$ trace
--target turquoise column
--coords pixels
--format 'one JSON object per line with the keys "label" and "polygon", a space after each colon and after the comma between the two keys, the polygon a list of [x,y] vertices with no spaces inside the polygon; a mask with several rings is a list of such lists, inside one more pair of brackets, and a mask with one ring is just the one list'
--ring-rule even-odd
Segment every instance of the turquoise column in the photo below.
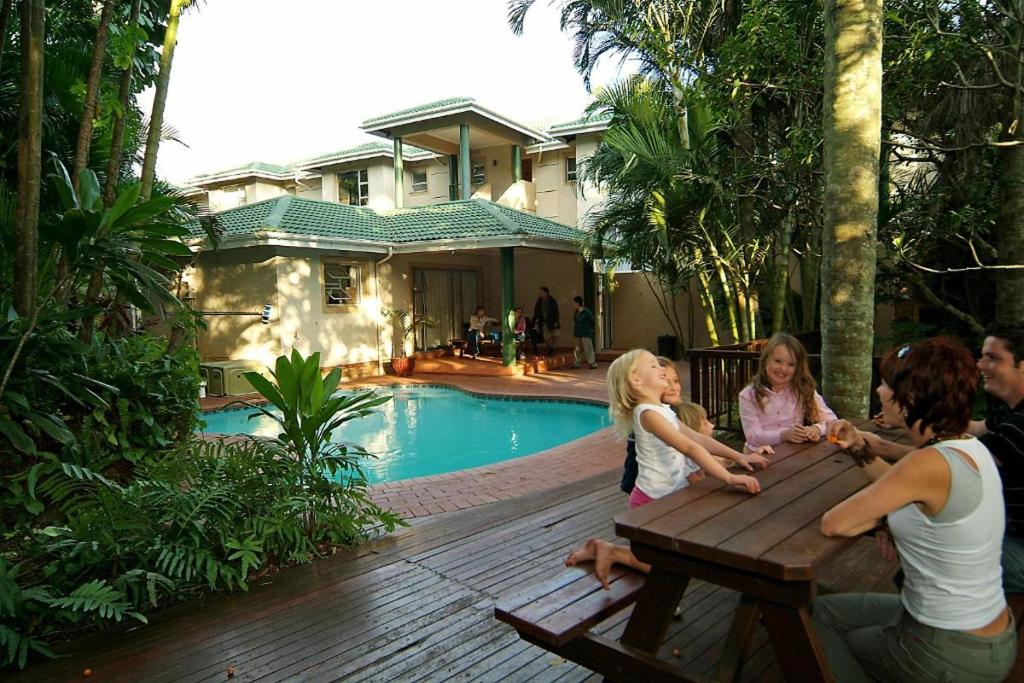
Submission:
{"label": "turquoise column", "polygon": [[500,251],[501,286],[501,310],[503,318],[502,348],[503,366],[512,366],[516,361],[514,330],[515,323],[514,304],[514,247],[502,247]]}
{"label": "turquoise column", "polygon": [[449,178],[449,200],[454,201],[458,199],[458,193],[459,189],[458,180],[458,159],[457,155],[449,155],[449,162],[448,166]]}
{"label": "turquoise column", "polygon": [[468,123],[460,123],[459,165],[460,199],[466,200],[470,198],[471,178],[470,155],[470,132]]}
{"label": "turquoise column", "polygon": [[394,175],[395,185],[394,200],[395,208],[403,208],[404,204],[404,164],[402,148],[402,139],[396,136],[393,141],[394,145]]}
{"label": "turquoise column", "polygon": [[512,145],[512,182],[516,183],[522,180],[522,166],[521,145]]}

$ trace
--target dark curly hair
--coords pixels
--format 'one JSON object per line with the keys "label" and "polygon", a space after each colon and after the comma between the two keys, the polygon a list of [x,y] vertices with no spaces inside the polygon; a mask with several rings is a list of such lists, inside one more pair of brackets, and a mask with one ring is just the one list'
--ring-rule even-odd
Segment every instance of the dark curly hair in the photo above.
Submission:
{"label": "dark curly hair", "polygon": [[937,436],[951,436],[963,433],[970,422],[974,400],[979,384],[979,374],[972,354],[959,342],[951,338],[937,337],[891,350],[883,358],[880,365],[881,380],[893,391],[893,400],[905,411],[907,427],[911,427],[920,422],[918,429],[923,433],[929,426]]}

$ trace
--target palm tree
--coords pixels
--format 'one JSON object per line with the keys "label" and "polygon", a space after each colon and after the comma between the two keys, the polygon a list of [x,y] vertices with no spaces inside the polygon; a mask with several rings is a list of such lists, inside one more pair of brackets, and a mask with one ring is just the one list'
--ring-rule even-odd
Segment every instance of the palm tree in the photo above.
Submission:
{"label": "palm tree", "polygon": [[154,98],[146,144],[141,176],[141,199],[148,199],[152,192],[155,175],[155,169],[163,125],[163,118],[169,86],[178,26],[181,14],[184,9],[193,4],[195,0],[171,0],[170,11],[162,48],[159,73],[155,86]]}
{"label": "palm tree", "polygon": [[[105,202],[109,205],[113,203],[116,185],[121,166],[126,123],[131,101],[134,64],[134,53],[137,46],[133,40],[131,51],[132,56],[127,65],[122,71],[120,80],[118,97],[121,109],[114,114],[111,136],[111,147],[107,165],[104,192]],[[127,29],[131,31],[138,26],[141,7],[141,0],[132,0]]]}
{"label": "palm tree", "polygon": [[23,317],[35,314],[41,173],[43,96],[43,79],[45,28],[45,0],[22,0],[20,11],[21,33],[21,90],[19,124],[16,224],[16,237],[14,283],[14,306]]}
{"label": "palm tree", "polygon": [[823,391],[830,406],[846,417],[866,417],[869,407],[874,318],[874,298],[881,134],[882,40],[883,0],[825,1],[824,141],[825,183],[824,207],[822,341]]}
{"label": "palm tree", "polygon": [[72,170],[72,181],[76,190],[78,190],[78,179],[88,163],[90,147],[103,64],[105,56],[111,18],[118,0],[105,0],[102,7],[89,71],[86,83],[86,89],[83,113],[78,134]]}

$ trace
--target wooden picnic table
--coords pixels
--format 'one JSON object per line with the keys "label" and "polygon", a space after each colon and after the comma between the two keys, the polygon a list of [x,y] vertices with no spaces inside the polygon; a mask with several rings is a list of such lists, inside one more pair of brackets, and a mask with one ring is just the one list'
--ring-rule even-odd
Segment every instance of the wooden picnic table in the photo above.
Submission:
{"label": "wooden picnic table", "polygon": [[620,643],[596,643],[589,655],[606,661],[598,670],[620,670],[650,680],[691,680],[654,656],[691,577],[735,590],[742,593],[716,673],[717,680],[733,680],[739,671],[745,648],[761,616],[787,681],[833,681],[822,648],[811,625],[809,608],[816,594],[816,574],[824,563],[856,542],[856,538],[827,538],[819,529],[823,513],[869,483],[865,474],[838,448],[824,440],[816,444],[786,444],[778,447],[770,467],[755,474],[763,490],[754,496],[709,478],[674,494],[616,516],[616,534],[629,540],[636,558],[652,565]]}

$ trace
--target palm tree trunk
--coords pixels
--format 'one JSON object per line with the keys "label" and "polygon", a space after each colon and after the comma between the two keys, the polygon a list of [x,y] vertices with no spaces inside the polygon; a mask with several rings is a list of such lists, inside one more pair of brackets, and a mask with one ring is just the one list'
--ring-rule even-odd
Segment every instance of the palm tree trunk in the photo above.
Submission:
{"label": "palm tree trunk", "polygon": [[707,274],[701,269],[697,276],[700,286],[700,297],[703,304],[702,308],[706,327],[711,345],[716,346],[720,345],[719,337],[717,328],[715,304],[711,288],[711,281]]}
{"label": "palm tree trunk", "polygon": [[0,66],[2,66],[2,59],[6,44],[7,34],[9,28],[13,5],[13,0],[3,0],[3,4],[0,8]]}
{"label": "palm tree trunk", "polygon": [[[115,112],[113,119],[111,148],[107,166],[104,190],[104,200],[108,206],[113,203],[115,196],[115,190],[120,170],[126,121],[126,114],[129,110],[133,78],[134,58],[127,68],[122,71],[120,80],[118,97],[120,104],[120,113]],[[127,28],[132,29],[138,25],[141,6],[141,0],[133,0]],[[136,46],[133,42],[132,54],[134,54]]]}
{"label": "palm tree trunk", "polygon": [[883,0],[826,0],[824,17],[825,37],[824,99],[824,206],[822,344],[823,392],[829,405],[839,414],[851,418],[868,416],[872,363],[879,166],[881,138],[882,28]]}
{"label": "palm tree trunk", "polygon": [[19,120],[17,195],[15,226],[16,235],[14,279],[14,305],[19,314],[29,317],[34,312],[37,293],[38,251],[38,230],[40,201],[42,136],[45,0],[22,0],[20,9],[21,29],[21,90]]}
{"label": "palm tree trunk", "polygon": [[790,244],[795,222],[795,217],[791,209],[782,220],[780,235],[775,261],[775,269],[773,276],[772,325],[772,333],[776,334],[783,331],[785,327],[785,313],[789,276],[789,256]]}
{"label": "palm tree trunk", "polygon": [[111,17],[117,4],[117,0],[105,0],[102,8],[87,81],[84,107],[78,135],[71,177],[72,185],[77,195],[79,188],[81,172],[87,167],[92,136],[103,63],[105,59]]}
{"label": "palm tree trunk", "polygon": [[187,0],[171,0],[170,13],[165,33],[161,56],[159,74],[157,78],[142,170],[140,198],[144,201],[150,198],[155,177],[155,167],[160,141],[175,46],[180,13]]}
{"label": "palm tree trunk", "polygon": [[816,229],[809,232],[807,246],[800,259],[801,309],[801,330],[806,331],[818,329],[820,312],[819,303],[821,267],[820,248],[820,232]]}

